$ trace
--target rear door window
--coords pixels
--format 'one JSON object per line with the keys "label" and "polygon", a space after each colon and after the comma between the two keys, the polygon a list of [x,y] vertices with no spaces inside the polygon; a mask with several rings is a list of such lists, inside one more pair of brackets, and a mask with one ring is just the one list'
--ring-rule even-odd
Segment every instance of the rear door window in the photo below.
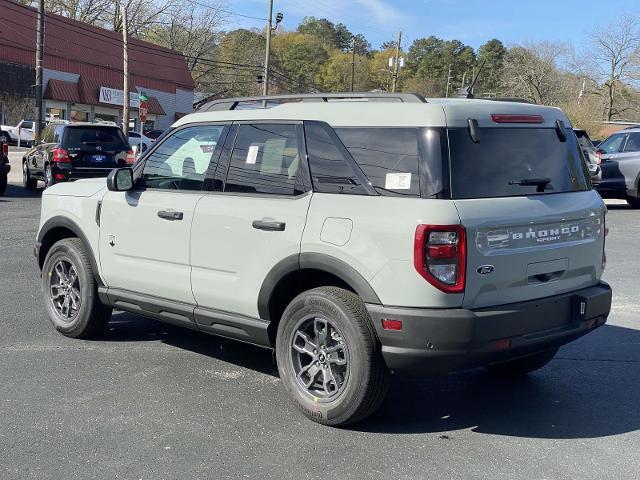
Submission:
{"label": "rear door window", "polygon": [[92,151],[99,147],[104,151],[125,151],[129,149],[128,143],[120,129],[116,127],[94,127],[89,126],[85,127],[74,127],[66,128],[63,137],[63,144],[67,149],[77,151]]}
{"label": "rear door window", "polygon": [[415,128],[336,128],[335,130],[342,142],[379,194],[405,196],[420,196],[420,184],[418,166],[418,140],[419,130]]}
{"label": "rear door window", "polygon": [[235,192],[286,195],[293,195],[297,194],[296,181],[301,162],[296,125],[276,124],[240,124],[229,166],[225,188],[225,192]]}
{"label": "rear door window", "polygon": [[[587,190],[590,186],[587,172],[574,135],[567,135],[565,143],[559,140],[556,130],[552,128],[494,128],[479,128],[479,143],[474,143],[471,139],[468,128],[449,129],[450,162],[452,198],[484,198],[556,193]],[[548,180],[547,185],[532,184],[540,180]]]}

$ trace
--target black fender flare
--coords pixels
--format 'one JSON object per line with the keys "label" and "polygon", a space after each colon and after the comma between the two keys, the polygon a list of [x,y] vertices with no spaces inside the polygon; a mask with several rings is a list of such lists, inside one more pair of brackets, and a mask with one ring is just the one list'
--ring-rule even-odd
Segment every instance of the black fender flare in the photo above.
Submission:
{"label": "black fender flare", "polygon": [[43,252],[41,246],[48,233],[57,228],[64,228],[69,230],[83,242],[87,250],[92,268],[97,282],[100,287],[105,285],[101,278],[98,267],[95,254],[94,253],[91,244],[82,230],[75,222],[66,217],[60,216],[55,216],[46,221],[39,231],[36,237],[38,257],[38,264],[41,269],[44,263]]}
{"label": "black fender flare", "polygon": [[274,266],[265,277],[258,296],[258,310],[260,318],[270,321],[269,303],[274,290],[280,281],[287,275],[297,270],[311,269],[320,270],[331,274],[339,278],[354,289],[364,303],[381,304],[381,301],[367,280],[356,270],[344,261],[330,255],[318,253],[302,253],[298,255],[291,255],[283,259]]}

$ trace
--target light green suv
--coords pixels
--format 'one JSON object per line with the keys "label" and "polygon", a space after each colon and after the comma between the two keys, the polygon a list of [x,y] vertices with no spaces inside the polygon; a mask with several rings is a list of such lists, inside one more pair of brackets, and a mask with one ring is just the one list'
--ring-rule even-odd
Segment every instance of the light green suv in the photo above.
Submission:
{"label": "light green suv", "polygon": [[35,252],[42,271],[43,298],[48,315],[57,330],[71,338],[99,335],[114,309],[137,313],[166,322],[274,349],[282,382],[297,407],[312,420],[333,426],[362,420],[383,402],[391,374],[433,374],[480,366],[502,375],[524,374],[548,364],[559,347],[604,324],[610,310],[611,289],[600,280],[604,265],[605,205],[591,187],[571,124],[559,109],[521,103],[454,99],[428,100],[409,94],[335,94],[223,100],[205,105],[200,112],[183,117],[132,167],[112,171],[109,177],[56,185],[43,193],[41,220]]}

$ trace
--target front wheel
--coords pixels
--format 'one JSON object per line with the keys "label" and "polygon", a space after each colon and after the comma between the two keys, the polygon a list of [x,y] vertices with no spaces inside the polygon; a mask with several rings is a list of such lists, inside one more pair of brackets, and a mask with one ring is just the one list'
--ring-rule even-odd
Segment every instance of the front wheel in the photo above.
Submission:
{"label": "front wheel", "polygon": [[90,260],[85,247],[81,240],[77,238],[67,238],[55,243],[48,252],[42,270],[42,290],[45,309],[50,320],[58,332],[66,336],[76,338],[90,338],[101,333],[110,318],[112,310],[101,303],[97,291],[97,286]]}
{"label": "front wheel", "polygon": [[300,294],[287,307],[278,326],[276,345],[276,357],[281,381],[297,406],[309,419],[322,424],[336,426],[355,422],[372,414],[384,400],[389,382],[389,372],[381,355],[379,343],[369,315],[361,299],[352,292],[334,287],[321,287]]}
{"label": "front wheel", "polygon": [[634,209],[640,209],[640,198],[628,198],[627,201],[628,204]]}
{"label": "front wheel", "polygon": [[558,352],[558,348],[553,348],[532,355],[505,362],[491,364],[486,367],[491,374],[504,377],[525,375],[541,368],[548,364],[555,356]]}
{"label": "front wheel", "polygon": [[32,191],[37,189],[37,179],[31,177],[27,162],[28,161],[23,161],[23,187],[27,190]]}

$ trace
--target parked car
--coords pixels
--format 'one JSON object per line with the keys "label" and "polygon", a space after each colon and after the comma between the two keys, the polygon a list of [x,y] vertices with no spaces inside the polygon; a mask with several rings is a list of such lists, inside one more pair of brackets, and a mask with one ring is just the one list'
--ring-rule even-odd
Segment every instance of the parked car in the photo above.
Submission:
{"label": "parked car", "polygon": [[65,336],[84,338],[100,333],[114,309],[133,312],[178,325],[275,349],[279,375],[294,404],[310,419],[330,426],[358,421],[376,410],[385,397],[390,374],[444,373],[483,365],[496,375],[522,375],[545,366],[562,346],[604,324],[611,306],[611,288],[600,280],[604,267],[605,205],[589,184],[578,145],[566,116],[558,109],[523,103],[454,99],[428,100],[412,94],[313,94],[267,109],[233,110],[240,100],[225,100],[181,119],[134,167],[115,169],[108,177],[55,186],[44,192],[35,252],[41,269],[44,307],[54,327]]}
{"label": "parked car", "polygon": [[137,132],[130,131],[128,135],[129,140],[129,144],[133,147],[137,147],[141,152],[145,152],[153,143],[154,141],[144,135]]}
{"label": "parked car", "polygon": [[622,130],[610,136],[598,146],[596,153],[600,161],[601,172],[601,178],[595,185],[602,198],[612,198],[626,200],[628,204],[634,208],[640,208],[640,128]]}
{"label": "parked car", "polygon": [[[34,120],[22,120],[15,127],[4,125],[0,126],[0,139],[6,143],[16,143],[16,145],[20,139],[20,144],[26,146],[32,145],[34,141]],[[45,125],[43,121],[43,129]]]}
{"label": "parked car", "polygon": [[601,177],[601,173],[599,157],[597,155],[597,150],[594,146],[586,131],[582,129],[573,128],[573,130],[576,136],[588,169],[591,179],[593,183],[598,183]]}
{"label": "parked car", "polygon": [[120,128],[112,125],[83,123],[52,122],[45,127],[42,134],[42,141],[25,153],[22,164],[24,187],[29,190],[36,189],[38,180],[44,181],[46,189],[56,183],[91,177],[105,177],[113,168],[120,167],[133,163],[133,152]]}
{"label": "parked car", "polygon": [[148,138],[153,142],[161,135],[164,133],[164,130],[156,129],[152,129],[154,130],[148,130],[144,131],[144,135]]}
{"label": "parked car", "polygon": [[8,175],[10,171],[11,167],[8,156],[8,143],[4,141],[4,139],[0,137],[0,195],[4,194],[6,190],[8,182]]}

